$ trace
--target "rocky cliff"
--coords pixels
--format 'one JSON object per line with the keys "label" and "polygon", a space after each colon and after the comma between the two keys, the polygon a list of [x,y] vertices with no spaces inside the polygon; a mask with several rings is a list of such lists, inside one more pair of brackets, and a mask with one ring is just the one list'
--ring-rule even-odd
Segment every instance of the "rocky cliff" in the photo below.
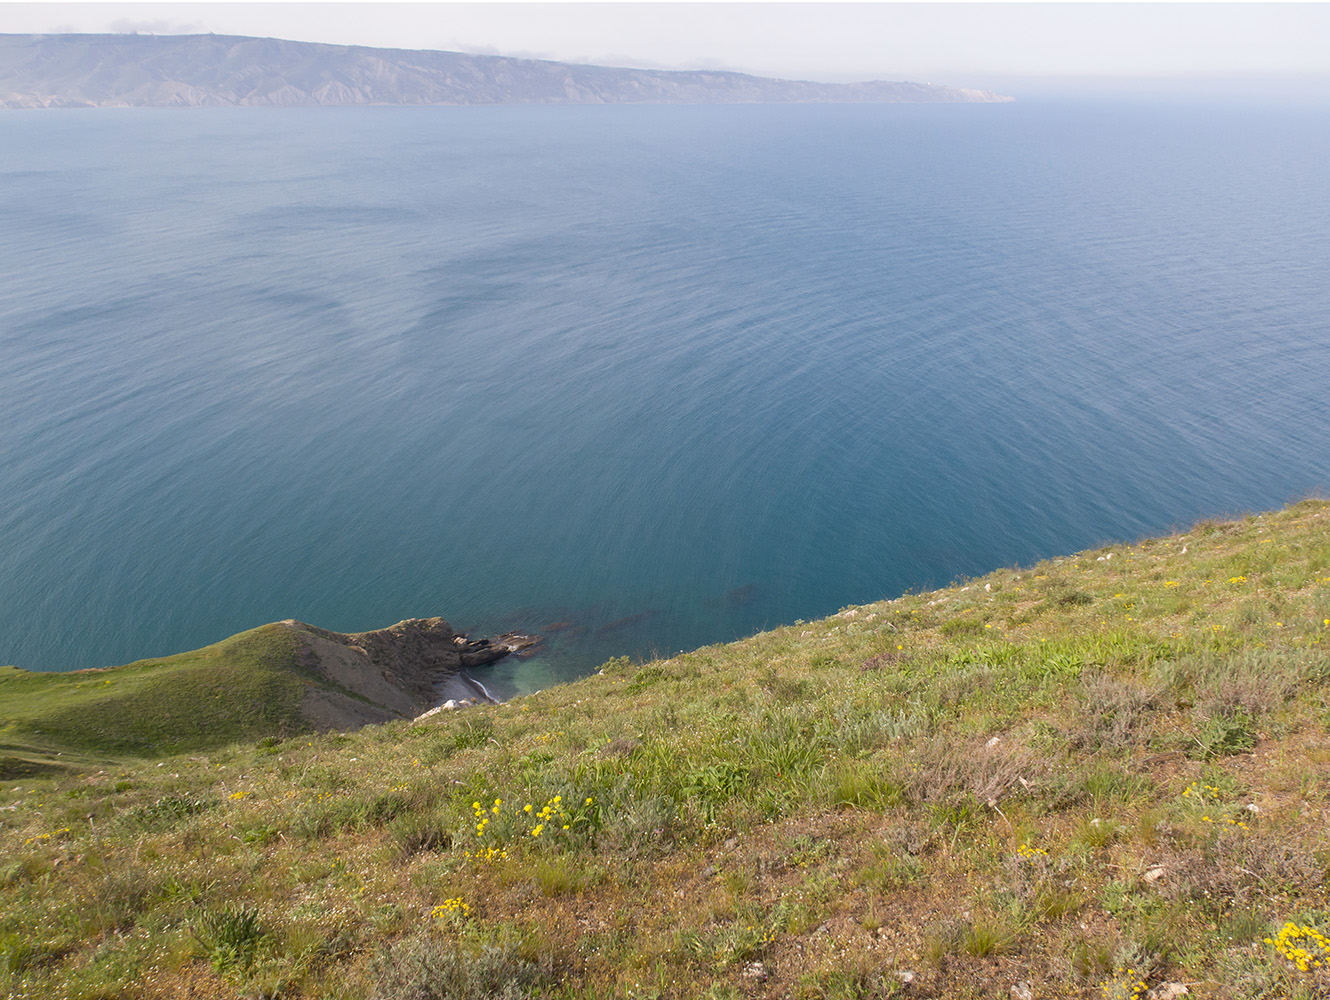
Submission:
{"label": "rocky cliff", "polygon": [[297,664],[321,683],[307,685],[300,712],[314,727],[346,729],[394,718],[415,717],[446,701],[492,701],[483,687],[463,674],[466,669],[486,665],[535,643],[534,637],[517,635],[475,640],[455,632],[444,618],[409,619],[386,628],[353,634],[336,633],[290,619],[280,624],[295,634]]}

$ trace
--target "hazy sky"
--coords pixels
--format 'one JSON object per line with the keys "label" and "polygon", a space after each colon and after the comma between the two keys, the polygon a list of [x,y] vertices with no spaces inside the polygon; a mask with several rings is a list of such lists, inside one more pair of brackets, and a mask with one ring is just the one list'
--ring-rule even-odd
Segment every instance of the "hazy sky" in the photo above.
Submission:
{"label": "hazy sky", "polygon": [[1330,75],[1330,4],[1092,3],[303,3],[0,3],[0,32],[84,31],[205,32],[270,36],[301,40],[417,48],[438,48],[611,64],[675,68],[723,67],[765,74],[831,80],[881,78],[982,85],[988,80],[1025,76]]}

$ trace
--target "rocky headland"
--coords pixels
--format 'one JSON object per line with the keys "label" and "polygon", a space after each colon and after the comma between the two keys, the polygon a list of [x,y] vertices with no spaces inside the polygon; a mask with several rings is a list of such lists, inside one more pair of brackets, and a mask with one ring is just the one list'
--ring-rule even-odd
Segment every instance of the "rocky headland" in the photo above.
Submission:
{"label": "rocky headland", "polygon": [[300,713],[318,728],[346,729],[398,718],[414,718],[447,704],[459,705],[496,701],[482,684],[465,671],[490,664],[518,651],[532,649],[539,641],[538,637],[514,633],[492,638],[473,639],[455,631],[443,617],[405,620],[385,628],[354,634],[339,633],[289,619],[278,624],[295,634],[297,664],[323,682],[306,686]]}
{"label": "rocky headland", "polygon": [[988,103],[1012,100],[989,92],[902,81],[879,80],[841,84],[776,79],[721,71],[669,71],[573,64],[445,51],[391,49],[218,35],[56,34],[40,35],[0,34],[0,108],[565,104],[682,103]]}

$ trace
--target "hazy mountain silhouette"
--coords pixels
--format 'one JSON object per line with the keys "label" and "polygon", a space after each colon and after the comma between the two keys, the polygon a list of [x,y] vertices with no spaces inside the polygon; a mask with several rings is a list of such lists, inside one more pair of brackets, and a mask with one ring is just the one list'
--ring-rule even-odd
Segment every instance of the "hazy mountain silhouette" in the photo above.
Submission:
{"label": "hazy mountain silhouette", "polygon": [[116,107],[702,103],[876,103],[989,102],[1011,100],[986,92],[907,82],[878,81],[834,84],[766,78],[732,72],[670,71],[606,67],[441,51],[373,48],[221,35],[52,34],[48,35],[0,35],[0,107]]}

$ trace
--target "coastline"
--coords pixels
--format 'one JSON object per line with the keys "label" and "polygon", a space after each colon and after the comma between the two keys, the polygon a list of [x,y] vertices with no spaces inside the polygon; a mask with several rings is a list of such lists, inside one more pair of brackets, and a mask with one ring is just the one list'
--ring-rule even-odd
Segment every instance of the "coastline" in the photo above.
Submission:
{"label": "coastline", "polygon": [[434,683],[435,699],[436,703],[425,712],[413,718],[417,722],[428,719],[444,711],[450,711],[482,704],[497,705],[502,703],[500,699],[494,697],[482,682],[472,677],[464,668]]}

